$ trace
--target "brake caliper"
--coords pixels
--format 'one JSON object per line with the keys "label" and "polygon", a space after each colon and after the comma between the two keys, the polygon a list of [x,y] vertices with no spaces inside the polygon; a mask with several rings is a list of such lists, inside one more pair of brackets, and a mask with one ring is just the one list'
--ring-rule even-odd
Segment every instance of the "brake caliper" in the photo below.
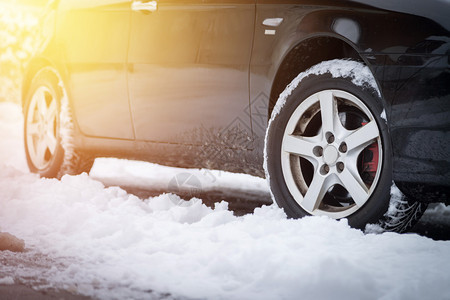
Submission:
{"label": "brake caliper", "polygon": [[[362,155],[361,164],[361,175],[364,182],[369,186],[372,184],[375,178],[378,167],[379,157],[379,149],[378,142],[375,142],[365,148],[361,155]],[[367,124],[367,121],[360,124],[363,126]]]}

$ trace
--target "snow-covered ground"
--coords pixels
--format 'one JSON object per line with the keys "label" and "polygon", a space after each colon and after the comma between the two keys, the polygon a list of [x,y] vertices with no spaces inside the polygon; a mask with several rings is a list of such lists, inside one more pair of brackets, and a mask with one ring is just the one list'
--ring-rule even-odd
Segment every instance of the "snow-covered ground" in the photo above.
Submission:
{"label": "snow-covered ground", "polygon": [[[0,103],[0,230],[12,233],[26,242],[25,253],[0,252],[0,284],[24,283],[40,289],[55,288],[103,299],[161,299],[165,298],[234,299],[450,299],[450,241],[434,241],[415,234],[367,234],[349,227],[345,220],[337,222],[323,217],[311,217],[298,220],[289,220],[280,209],[270,205],[255,209],[254,213],[239,217],[233,215],[225,202],[218,202],[213,209],[205,206],[200,199],[184,199],[172,194],[162,194],[156,197],[141,199],[117,187],[105,187],[104,183],[143,186],[161,189],[172,185],[205,190],[226,188],[267,192],[267,187],[261,179],[243,175],[233,175],[220,171],[172,169],[146,163],[107,159],[97,160],[91,175],[65,176],[61,180],[41,179],[27,171],[23,150],[21,110],[16,104]],[[450,210],[440,204],[431,213],[450,219]]]}

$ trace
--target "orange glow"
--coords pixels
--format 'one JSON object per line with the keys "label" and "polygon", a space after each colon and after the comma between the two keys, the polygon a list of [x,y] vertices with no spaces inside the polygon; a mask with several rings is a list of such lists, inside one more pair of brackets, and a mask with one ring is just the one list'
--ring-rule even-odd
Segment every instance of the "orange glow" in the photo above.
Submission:
{"label": "orange glow", "polygon": [[39,30],[39,15],[42,13],[44,0],[28,0],[26,1],[6,1],[0,2],[0,97],[0,101],[10,101],[19,102],[22,72],[24,67],[35,52],[36,48],[36,37]]}

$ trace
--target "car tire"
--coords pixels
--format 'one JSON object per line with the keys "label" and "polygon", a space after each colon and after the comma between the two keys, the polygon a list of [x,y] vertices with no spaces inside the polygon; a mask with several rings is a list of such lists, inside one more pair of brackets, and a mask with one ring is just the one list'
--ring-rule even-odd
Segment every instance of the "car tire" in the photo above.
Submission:
{"label": "car tire", "polygon": [[94,161],[94,157],[92,157],[83,152],[76,149],[73,144],[74,138],[74,124],[66,92],[62,85],[62,82],[56,72],[49,68],[44,68],[36,74],[31,83],[30,88],[24,103],[24,141],[26,157],[30,172],[37,173],[42,177],[53,178],[60,178],[65,174],[69,174],[74,175],[89,171]]}
{"label": "car tire", "polygon": [[383,217],[378,224],[378,228],[374,227],[368,228],[369,233],[373,228],[375,232],[383,231],[405,232],[410,230],[416,224],[428,207],[428,203],[416,201],[404,195],[396,185],[391,186],[391,194],[390,205],[387,213]]}
{"label": "car tire", "polygon": [[415,202],[403,201],[402,206],[407,210],[396,210],[395,215],[388,215],[391,196],[392,176],[392,152],[390,136],[380,95],[374,79],[368,67],[359,62],[347,60],[334,60],[321,63],[298,75],[281,94],[272,112],[266,135],[265,148],[265,169],[273,200],[284,210],[288,217],[295,218],[311,215],[324,215],[336,219],[347,218],[349,225],[355,228],[364,229],[367,224],[378,224],[386,230],[397,231],[404,231],[410,228],[421,215],[423,206]]}

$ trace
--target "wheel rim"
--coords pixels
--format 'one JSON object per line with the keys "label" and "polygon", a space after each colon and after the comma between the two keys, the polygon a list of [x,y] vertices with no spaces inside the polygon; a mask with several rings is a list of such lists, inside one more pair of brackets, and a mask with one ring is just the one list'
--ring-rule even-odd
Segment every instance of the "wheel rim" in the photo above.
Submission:
{"label": "wheel rim", "polygon": [[[310,96],[297,107],[290,117],[284,132],[282,141],[281,158],[282,171],[288,190],[298,204],[308,213],[314,215],[326,215],[333,218],[341,218],[349,216],[361,208],[368,200],[378,184],[382,166],[382,147],[379,129],[374,117],[370,111],[362,101],[350,93],[340,90],[325,90]],[[370,163],[370,177],[367,169],[368,163],[363,157],[367,154],[373,154]]]}
{"label": "wheel rim", "polygon": [[40,86],[35,92],[32,97],[28,108],[28,112],[26,122],[26,130],[27,148],[30,159],[37,170],[43,170],[48,167],[55,152],[57,147],[57,140],[58,136],[57,127],[58,122],[57,103],[55,98],[50,89],[44,86]]}

